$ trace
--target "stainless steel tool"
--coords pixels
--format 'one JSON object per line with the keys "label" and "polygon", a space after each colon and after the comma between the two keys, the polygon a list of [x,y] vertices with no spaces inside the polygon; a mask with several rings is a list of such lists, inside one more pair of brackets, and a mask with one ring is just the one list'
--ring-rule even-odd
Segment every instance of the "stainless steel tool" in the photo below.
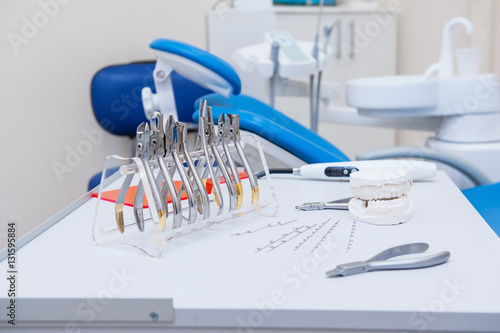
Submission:
{"label": "stainless steel tool", "polygon": [[219,151],[217,145],[217,141],[215,135],[214,123],[213,118],[211,107],[207,106],[207,111],[206,124],[208,129],[207,142],[215,159],[217,166],[216,170],[220,171],[216,173],[216,177],[219,178],[221,173],[223,177],[229,194],[229,211],[236,209],[237,203],[236,185],[230,175]]}
{"label": "stainless steel tool", "polygon": [[402,245],[390,248],[365,261],[353,262],[339,265],[334,269],[326,272],[327,277],[331,277],[348,276],[372,271],[383,270],[394,270],[409,269],[424,268],[439,265],[447,262],[450,257],[450,252],[446,251],[423,257],[397,260],[388,260],[388,259],[399,256],[425,252],[430,246],[426,243],[413,243],[411,244]]}
{"label": "stainless steel tool", "polygon": [[[151,169],[149,165],[150,152],[149,149],[149,124],[145,123],[140,124],[137,130],[137,134],[136,153],[143,162],[149,184],[145,184],[150,186],[157,210],[159,220],[162,230],[164,230],[166,225],[166,206],[163,201]],[[134,214],[137,225],[140,231],[144,231],[143,198],[144,200],[144,185],[141,180],[138,185],[134,200]]]}
{"label": "stainless steel tool", "polygon": [[[117,196],[115,207],[115,217],[118,229],[120,233],[124,233],[125,228],[123,211],[125,198],[131,183],[134,177],[134,173],[127,175],[124,180]],[[136,148],[136,157],[138,157],[137,150]]]}
{"label": "stainless steel tool", "polygon": [[[230,131],[226,124],[229,125],[225,118],[226,118],[224,113],[219,116],[218,125],[217,146],[223,146],[224,156],[229,166],[235,185],[237,200],[235,209],[241,208],[243,201],[243,188],[239,174],[234,160],[231,153],[228,143],[230,140],[229,133]],[[234,130],[231,131],[234,132]]]}
{"label": "stainless steel tool", "polygon": [[199,127],[195,146],[195,150],[202,150],[203,154],[197,162],[197,168],[204,184],[206,184],[208,175],[212,180],[214,197],[216,204],[219,208],[217,215],[219,215],[223,212],[224,206],[223,198],[219,180],[221,176],[216,176],[216,172],[213,166],[215,159],[208,142],[208,138],[213,136],[212,129],[208,124],[207,117],[207,104],[206,100],[202,104],[200,101],[199,120]]}
{"label": "stainless steel tool", "polygon": [[158,188],[161,188],[160,193],[167,209],[167,218],[168,216],[168,196],[170,193],[170,198],[172,205],[173,220],[172,227],[173,229],[182,224],[182,209],[179,195],[168,164],[164,158],[166,154],[165,143],[165,135],[163,118],[163,114],[159,112],[155,112],[152,116],[151,120],[150,149],[150,154],[153,161],[157,161],[160,171],[157,176],[156,181]]}
{"label": "stainless steel tool", "polygon": [[178,135],[178,149],[183,155],[185,160],[188,167],[187,175],[194,180],[193,181],[192,184],[197,203],[198,212],[203,215],[203,219],[208,219],[210,215],[210,202],[206,188],[197,171],[193,161],[187,148],[187,124],[181,122],[177,122]]}
{"label": "stainless steel tool", "polygon": [[[181,129],[174,120],[173,116],[170,115],[166,123],[166,140],[167,154],[172,156],[174,163],[173,173],[176,169],[182,181],[181,191],[186,191],[188,206],[188,216],[184,218],[188,221],[188,224],[195,223],[197,216],[197,203],[193,188],[179,153],[183,139],[183,133]],[[178,196],[182,196],[180,192]]]}
{"label": "stainless steel tool", "polygon": [[353,198],[351,197],[347,198],[346,198],[328,202],[311,202],[296,206],[295,209],[300,210],[306,211],[321,210],[327,209],[342,210],[348,210],[349,208],[349,201]]}
{"label": "stainless steel tool", "polygon": [[239,115],[231,114],[226,114],[226,122],[225,126],[227,129],[227,140],[233,142],[235,146],[237,152],[243,164],[249,180],[251,186],[252,194],[251,204],[256,204],[259,200],[259,188],[257,178],[246,156],[243,151],[241,140],[239,124]]}

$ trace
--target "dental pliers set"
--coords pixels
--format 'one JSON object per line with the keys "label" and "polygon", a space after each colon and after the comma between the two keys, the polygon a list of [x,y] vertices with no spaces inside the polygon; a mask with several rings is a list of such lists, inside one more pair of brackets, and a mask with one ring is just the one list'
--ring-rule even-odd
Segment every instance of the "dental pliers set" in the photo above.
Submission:
{"label": "dental pliers set", "polygon": [[[108,157],[119,161],[132,160],[132,163],[122,165],[119,172],[124,178],[117,192],[114,207],[114,229],[108,224],[97,223],[98,229],[102,234],[111,234],[144,233],[147,228],[147,222],[154,223],[154,235],[163,234],[167,240],[178,236],[180,231],[191,225],[199,225],[199,222],[219,222],[242,216],[248,212],[259,210],[264,206],[261,196],[261,191],[254,169],[255,165],[268,169],[264,160],[261,164],[250,162],[244,150],[245,145],[242,141],[239,128],[239,116],[232,114],[221,114],[216,125],[213,120],[211,107],[205,102],[200,105],[199,124],[194,150],[190,152],[187,145],[188,129],[187,124],[175,121],[173,116],[169,116],[164,123],[163,114],[159,112],[154,113],[150,120],[139,125],[136,134],[135,158],[124,158],[117,156]],[[102,187],[99,191],[98,201],[102,199]],[[94,230],[94,242],[100,243],[95,234]],[[98,218],[97,213],[94,222],[94,229]],[[190,233],[199,229],[191,228]]]}

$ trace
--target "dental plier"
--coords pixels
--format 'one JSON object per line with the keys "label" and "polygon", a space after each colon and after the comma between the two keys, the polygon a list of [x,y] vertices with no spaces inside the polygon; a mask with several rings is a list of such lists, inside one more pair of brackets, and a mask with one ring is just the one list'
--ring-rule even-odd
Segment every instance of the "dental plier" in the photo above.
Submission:
{"label": "dental plier", "polygon": [[430,246],[426,243],[413,243],[411,244],[402,245],[390,248],[365,261],[353,262],[339,265],[334,269],[326,272],[327,277],[348,276],[378,270],[389,270],[412,269],[429,267],[439,265],[445,263],[450,257],[450,252],[446,251],[423,257],[399,260],[388,260],[388,259],[399,256],[425,252]]}
{"label": "dental plier", "polygon": [[[131,183],[134,177],[134,173],[131,173],[126,176],[118,193],[115,205],[115,217],[118,229],[120,233],[124,233],[125,228],[123,212],[125,198]],[[138,141],[136,147],[135,157],[141,158],[142,150],[142,143],[140,146]],[[142,131],[141,127],[139,126],[136,133],[138,139]]]}
{"label": "dental plier", "polygon": [[342,210],[348,210],[349,208],[349,201],[353,198],[351,197],[347,198],[346,198],[328,202],[311,202],[296,206],[295,209],[300,210],[306,211],[321,210],[327,209]]}
{"label": "dental plier", "polygon": [[[163,114],[159,112],[156,112],[152,115],[151,122],[150,149],[151,159],[157,161],[160,169],[156,179],[157,186],[161,189],[160,193],[167,209],[168,207],[168,196],[169,192],[173,211],[173,221],[172,228],[176,228],[182,224],[182,209],[179,195],[167,163],[164,158],[166,154],[165,143],[165,135],[163,118]],[[167,218],[168,216],[168,208],[167,210]],[[164,181],[163,187],[161,186]]]}
{"label": "dental plier", "polygon": [[211,106],[206,107],[207,112],[206,123],[207,127],[209,130],[206,139],[207,139],[207,143],[210,148],[212,153],[215,158],[217,165],[217,170],[216,177],[219,178],[221,173],[223,177],[226,185],[228,189],[229,197],[229,211],[236,209],[237,203],[236,184],[230,176],[222,157],[219,152],[217,145],[217,141],[215,136],[215,132],[212,111]]}
{"label": "dental plier", "polygon": [[[166,225],[166,206],[162,199],[155,179],[149,164],[150,153],[149,146],[149,139],[150,135],[149,130],[149,124],[145,123],[140,124],[137,131],[137,136],[136,155],[142,160],[152,194],[154,199],[161,228],[164,230]],[[137,188],[134,200],[134,214],[137,226],[140,231],[144,231],[143,198],[144,200],[144,184],[140,181]]]}
{"label": "dental plier", "polygon": [[[197,204],[193,188],[185,169],[184,165],[179,154],[180,149],[182,149],[181,145],[183,140],[183,131],[174,120],[173,116],[170,115],[166,123],[166,141],[167,155],[171,155],[175,164],[174,172],[176,168],[183,184],[180,188],[186,191],[188,204],[188,217],[186,218],[189,224],[195,223],[197,216]],[[181,225],[176,225],[177,227]]]}
{"label": "dental plier", "polygon": [[225,114],[223,113],[219,116],[218,125],[217,145],[222,146],[224,151],[224,155],[228,163],[235,185],[237,200],[235,209],[241,208],[243,201],[243,188],[239,174],[234,160],[230,151],[228,143],[231,139],[229,135],[230,130],[233,134],[235,129],[229,128],[229,121],[225,118]]}
{"label": "dental plier", "polygon": [[211,152],[211,148],[208,143],[208,137],[213,136],[212,129],[208,124],[207,119],[207,102],[205,99],[204,103],[200,102],[199,119],[199,127],[195,146],[195,150],[202,150],[204,155],[199,158],[197,167],[205,184],[206,184],[208,174],[212,180],[214,197],[216,203],[219,208],[217,215],[220,215],[223,211],[224,206],[221,188],[219,179],[216,177],[216,173],[213,166],[214,160],[213,154]]}
{"label": "dental plier", "polygon": [[204,184],[199,175],[197,171],[193,161],[187,148],[187,124],[181,122],[177,122],[178,138],[178,150],[184,155],[184,159],[188,167],[187,175],[193,178],[193,182],[192,184],[194,192],[197,202],[198,212],[203,215],[203,219],[208,219],[210,215],[210,203],[207,191]]}
{"label": "dental plier", "polygon": [[231,114],[227,114],[225,127],[227,128],[227,140],[233,142],[236,148],[238,154],[243,164],[249,180],[252,192],[251,204],[256,204],[259,200],[259,188],[257,178],[246,156],[243,151],[241,143],[241,139],[239,121],[239,115]]}

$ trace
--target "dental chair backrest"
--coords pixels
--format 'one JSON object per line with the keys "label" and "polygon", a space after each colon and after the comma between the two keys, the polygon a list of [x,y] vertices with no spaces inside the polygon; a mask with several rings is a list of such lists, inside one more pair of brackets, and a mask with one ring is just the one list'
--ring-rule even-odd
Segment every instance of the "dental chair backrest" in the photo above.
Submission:
{"label": "dental chair backrest", "polygon": [[[109,132],[118,135],[135,136],[136,130],[139,124],[147,120],[142,103],[141,92],[144,87],[148,87],[156,92],[153,77],[155,62],[145,62],[121,65],[109,66],[98,71],[93,78],[91,84],[91,101],[95,117],[100,125]],[[184,122],[192,122],[193,104],[199,97],[212,92],[172,71],[171,77],[177,112],[178,120]]]}

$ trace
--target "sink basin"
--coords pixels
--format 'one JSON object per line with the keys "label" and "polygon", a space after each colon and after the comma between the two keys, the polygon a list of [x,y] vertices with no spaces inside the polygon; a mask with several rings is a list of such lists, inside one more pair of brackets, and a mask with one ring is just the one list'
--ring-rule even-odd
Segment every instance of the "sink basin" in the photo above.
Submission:
{"label": "sink basin", "polygon": [[421,75],[400,75],[396,76],[387,76],[364,78],[349,80],[346,85],[346,99],[348,105],[356,108],[362,113],[371,114],[376,113],[380,115],[387,113],[397,117],[414,116],[419,110],[423,111],[436,108],[439,103],[439,94],[438,81],[435,79],[424,80]]}

